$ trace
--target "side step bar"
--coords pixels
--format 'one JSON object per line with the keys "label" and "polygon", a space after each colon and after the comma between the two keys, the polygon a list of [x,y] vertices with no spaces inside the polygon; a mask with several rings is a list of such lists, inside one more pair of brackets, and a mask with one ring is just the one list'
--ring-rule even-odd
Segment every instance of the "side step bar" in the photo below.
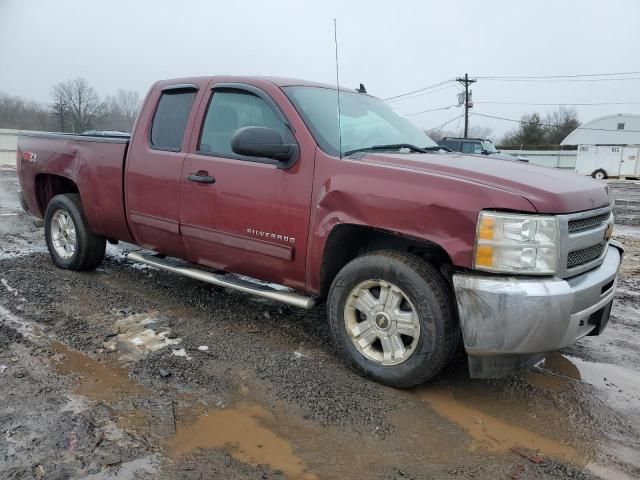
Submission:
{"label": "side step bar", "polygon": [[198,280],[222,287],[233,289],[241,292],[255,295],[305,309],[312,309],[316,302],[313,298],[291,292],[281,291],[275,289],[239,279],[229,277],[222,274],[212,273],[197,269],[181,265],[177,262],[148,255],[141,254],[137,252],[131,252],[126,256],[129,260]]}

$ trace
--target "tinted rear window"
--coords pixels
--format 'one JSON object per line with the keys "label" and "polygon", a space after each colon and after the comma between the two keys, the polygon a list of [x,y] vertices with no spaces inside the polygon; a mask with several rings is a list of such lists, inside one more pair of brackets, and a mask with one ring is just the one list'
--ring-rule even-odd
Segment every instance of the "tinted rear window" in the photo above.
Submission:
{"label": "tinted rear window", "polygon": [[196,93],[194,90],[185,91],[167,92],[162,94],[155,114],[151,130],[151,145],[159,149],[179,151],[181,148],[186,125]]}

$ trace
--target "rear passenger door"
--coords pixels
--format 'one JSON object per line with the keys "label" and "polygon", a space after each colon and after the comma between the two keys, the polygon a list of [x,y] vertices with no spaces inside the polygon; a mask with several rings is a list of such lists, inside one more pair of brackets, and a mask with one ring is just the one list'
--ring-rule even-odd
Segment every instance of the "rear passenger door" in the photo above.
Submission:
{"label": "rear passenger door", "polygon": [[130,228],[137,243],[143,246],[170,255],[184,257],[186,253],[179,232],[180,198],[180,184],[187,143],[192,129],[193,116],[192,111],[197,97],[198,87],[194,85],[179,84],[153,90],[146,102],[134,135],[127,160],[125,181],[126,205]]}
{"label": "rear passenger door", "polygon": [[[263,91],[253,86],[238,84],[214,86],[207,103],[203,101],[197,122],[203,126],[193,135],[199,135],[196,143],[192,138],[194,150],[187,155],[182,176],[182,205],[180,217],[181,232],[190,259],[194,262],[291,286],[303,287],[305,283],[305,261],[314,156],[314,149],[301,145],[293,133],[288,120],[273,100]],[[286,142],[296,142],[301,148],[298,160],[286,169],[276,160],[238,155],[232,151],[230,143],[233,135],[238,129],[247,126],[268,127],[278,131]]]}

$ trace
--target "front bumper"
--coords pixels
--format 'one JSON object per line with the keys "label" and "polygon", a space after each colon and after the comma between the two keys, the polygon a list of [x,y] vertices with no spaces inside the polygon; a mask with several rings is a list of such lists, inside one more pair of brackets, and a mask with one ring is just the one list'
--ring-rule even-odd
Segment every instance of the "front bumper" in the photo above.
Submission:
{"label": "front bumper", "polygon": [[453,280],[465,347],[469,357],[470,375],[475,378],[495,378],[515,373],[531,366],[544,358],[545,353],[565,347],[587,335],[598,335],[606,327],[615,291],[617,276],[623,253],[621,245],[612,240],[602,264],[594,269],[568,279],[481,275],[469,273],[455,273]]}

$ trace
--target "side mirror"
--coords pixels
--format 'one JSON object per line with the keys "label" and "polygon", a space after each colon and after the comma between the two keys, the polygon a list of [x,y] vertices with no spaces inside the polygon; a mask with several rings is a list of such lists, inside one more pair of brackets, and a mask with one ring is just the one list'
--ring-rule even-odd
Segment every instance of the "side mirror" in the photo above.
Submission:
{"label": "side mirror", "polygon": [[239,129],[234,133],[231,139],[231,149],[235,154],[247,156],[271,158],[283,162],[288,162],[294,159],[298,149],[298,145],[294,143],[284,143],[282,135],[272,128],[253,126],[247,126]]}

